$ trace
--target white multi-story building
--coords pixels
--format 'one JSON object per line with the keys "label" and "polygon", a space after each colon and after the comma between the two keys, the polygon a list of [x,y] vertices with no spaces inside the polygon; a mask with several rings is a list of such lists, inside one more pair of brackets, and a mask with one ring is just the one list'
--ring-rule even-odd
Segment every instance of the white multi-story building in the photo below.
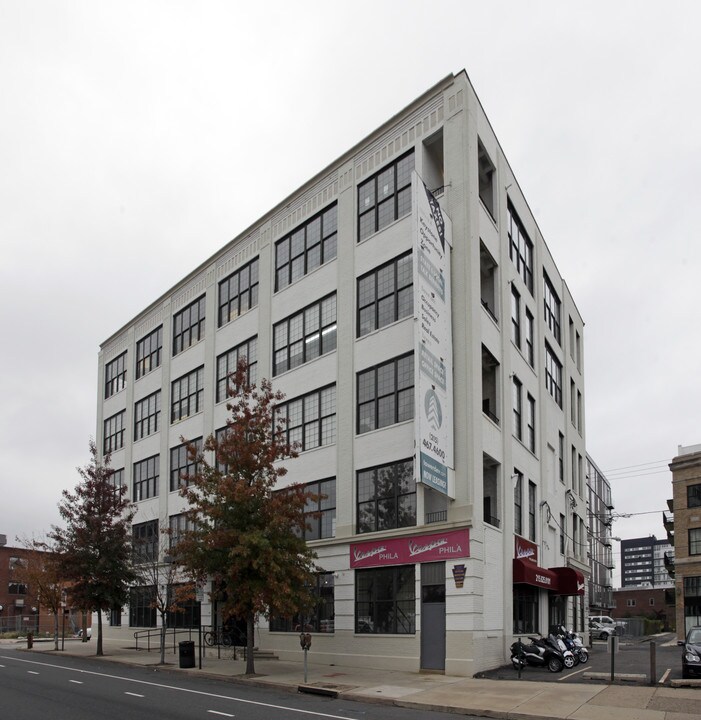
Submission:
{"label": "white multi-story building", "polygon": [[[300,443],[300,457],[289,462],[285,483],[306,482],[325,496],[307,534],[318,555],[320,606],[318,617],[305,619],[315,629],[314,658],[365,666],[440,670],[465,676],[503,662],[514,635],[542,631],[558,620],[583,628],[587,563],[583,348],[583,322],[465,72],[448,76],[292,194],[106,340],[99,353],[98,438],[137,504],[134,536],[152,540],[162,527],[179,528],[184,507],[177,490],[187,459],[182,441],[207,437],[225,426],[225,376],[245,353],[257,378],[268,377],[286,396],[290,438]],[[294,619],[260,619],[255,643],[284,657],[300,656]],[[146,589],[134,589],[130,608],[113,613],[113,624],[155,625]],[[189,619],[216,624],[217,613],[205,597]]]}

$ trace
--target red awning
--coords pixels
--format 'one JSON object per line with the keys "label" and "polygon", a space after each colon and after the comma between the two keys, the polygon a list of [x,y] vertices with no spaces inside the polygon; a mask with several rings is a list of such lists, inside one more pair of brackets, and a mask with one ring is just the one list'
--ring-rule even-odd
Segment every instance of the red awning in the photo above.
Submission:
{"label": "red awning", "polygon": [[527,584],[552,591],[557,592],[558,588],[558,577],[553,571],[540,567],[529,561],[515,558],[513,561],[513,584]]}
{"label": "red awning", "polygon": [[570,567],[557,567],[549,569],[554,573],[557,578],[557,585],[558,587],[557,594],[570,596],[574,595],[583,596],[585,591],[585,582],[583,574],[579,571]]}

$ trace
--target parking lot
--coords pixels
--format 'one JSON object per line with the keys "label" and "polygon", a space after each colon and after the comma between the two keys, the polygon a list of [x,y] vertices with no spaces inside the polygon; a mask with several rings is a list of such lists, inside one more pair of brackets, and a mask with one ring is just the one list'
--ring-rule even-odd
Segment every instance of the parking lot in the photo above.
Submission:
{"label": "parking lot", "polygon": [[[620,675],[644,675],[638,682],[647,683],[650,673],[650,643],[655,642],[656,683],[667,683],[673,679],[682,679],[681,662],[682,648],[676,645],[676,636],[672,632],[648,638],[635,638],[623,636],[619,638],[619,651],[614,656],[614,682],[629,683],[636,680],[619,678]],[[520,675],[523,680],[562,682],[602,682],[601,678],[592,680],[585,677],[586,673],[606,673],[605,683],[609,681],[611,669],[611,655],[608,651],[606,641],[594,640],[589,652],[589,661],[585,664],[579,664],[570,670],[566,669],[559,673],[551,673],[545,668],[527,666]],[[511,664],[482,674],[484,678],[513,680],[518,674]]]}

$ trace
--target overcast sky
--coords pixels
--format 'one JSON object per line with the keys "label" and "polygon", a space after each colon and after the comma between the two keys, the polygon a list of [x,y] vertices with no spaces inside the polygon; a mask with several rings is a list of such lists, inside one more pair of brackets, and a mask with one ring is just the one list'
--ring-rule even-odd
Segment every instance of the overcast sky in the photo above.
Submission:
{"label": "overcast sky", "polygon": [[616,520],[613,534],[623,537],[665,536],[660,517],[672,490],[667,465],[680,445],[701,443],[701,406],[699,310],[700,261],[701,115],[701,2],[485,2],[397,1],[236,3],[232,2],[0,0],[0,531],[9,537],[41,535],[58,519],[60,490],[76,485],[76,466],[88,463],[88,441],[95,433],[97,354],[101,342],[290,193],[447,74],[466,69],[584,319],[587,450],[612,481],[616,512],[632,516]]}

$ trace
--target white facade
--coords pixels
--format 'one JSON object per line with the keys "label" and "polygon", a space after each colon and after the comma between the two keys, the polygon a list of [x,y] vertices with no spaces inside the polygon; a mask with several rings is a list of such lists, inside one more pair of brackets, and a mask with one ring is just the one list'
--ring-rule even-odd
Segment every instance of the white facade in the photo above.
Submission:
{"label": "white facade", "polygon": [[[529,615],[516,629],[545,631],[557,617],[583,628],[585,597],[565,595],[564,573],[547,569],[568,567],[586,575],[586,464],[584,418],[583,323],[465,73],[447,77],[264,216],[112,336],[100,347],[97,442],[104,451],[112,444],[112,467],[121,470],[138,507],[135,524],[157,520],[165,528],[185,502],[170,486],[172,449],[225,426],[226,402],[216,400],[219,357],[256,337],[258,378],[267,377],[291,401],[304,396],[325,406],[315,426],[315,415],[303,418],[309,447],[289,463],[285,483],[335,479],[335,517],[313,542],[320,567],[333,575],[333,622],[313,638],[315,659],[370,667],[431,668],[465,676],[502,663],[515,634],[514,601]],[[420,300],[414,296],[413,312],[391,316],[387,307],[404,308],[415,287],[402,272],[418,231],[402,181],[411,163],[453,224],[449,303],[452,308],[452,418],[454,457],[446,495],[412,479],[387,500],[367,495],[369,470],[415,458],[416,392],[412,388]],[[458,531],[470,542],[435,566],[385,559],[381,567],[351,567],[351,554],[373,540],[388,545]],[[224,281],[257,262],[257,289],[219,323]],[[261,621],[255,643],[286,658],[300,655],[296,632],[270,632],[267,621]],[[513,585],[516,520],[515,484],[521,483],[521,535],[534,552],[518,585]],[[337,236],[321,239],[322,263],[317,262],[315,217],[336,207]],[[285,260],[283,241],[295,247],[304,228],[306,274]],[[381,576],[402,587],[401,598],[378,596]],[[194,327],[184,336],[174,318],[203,297],[186,318]],[[294,343],[298,314],[306,309],[301,346]],[[369,287],[390,293],[373,307]],[[144,345],[148,336],[163,343],[159,354]],[[322,235],[334,227],[331,214],[322,220]],[[439,649],[427,641],[428,617]],[[363,276],[384,266],[374,283]],[[202,623],[213,619],[205,599]],[[383,172],[394,167],[395,183]],[[378,195],[369,198],[369,179]]]}

